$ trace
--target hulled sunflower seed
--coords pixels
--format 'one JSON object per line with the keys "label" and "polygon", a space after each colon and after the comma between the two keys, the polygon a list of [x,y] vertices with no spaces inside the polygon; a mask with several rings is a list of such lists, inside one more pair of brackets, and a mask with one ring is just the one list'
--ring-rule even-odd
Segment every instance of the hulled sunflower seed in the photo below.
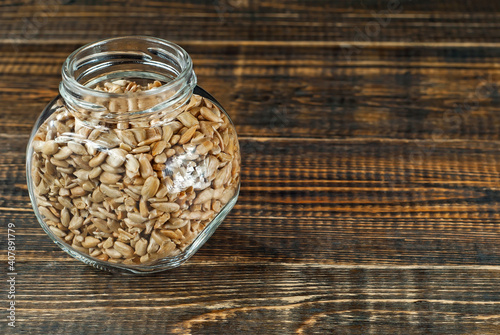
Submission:
{"label": "hulled sunflower seed", "polygon": [[81,242],[82,246],[85,248],[92,248],[97,246],[101,241],[98,239],[91,236],[87,236],[83,242]]}
{"label": "hulled sunflower seed", "polygon": [[39,210],[40,214],[44,216],[47,219],[54,222],[59,222],[59,218],[54,215],[47,207],[39,206]]}
{"label": "hulled sunflower seed", "polygon": [[206,140],[197,146],[196,151],[197,154],[200,155],[204,155],[208,153],[213,147],[213,142]]}
{"label": "hulled sunflower seed", "polygon": [[75,215],[71,220],[68,227],[71,230],[76,230],[80,228],[83,224],[84,219],[82,217],[78,216]]}
{"label": "hulled sunflower seed", "polygon": [[155,176],[151,176],[146,179],[142,188],[141,195],[147,199],[153,197],[156,193],[159,187],[160,183],[159,179]]}
{"label": "hulled sunflower seed", "polygon": [[143,256],[147,253],[147,249],[148,243],[146,239],[142,238],[140,240],[136,242],[135,247],[135,253],[139,256]]}
{"label": "hulled sunflower seed", "polygon": [[184,132],[177,143],[181,144],[181,145],[186,143],[190,141],[196,131],[198,127],[197,123],[196,125],[194,125]]}
{"label": "hulled sunflower seed", "polygon": [[114,244],[114,249],[124,256],[124,257],[129,258],[133,256],[135,250],[131,247],[131,246],[119,241],[116,241]]}
{"label": "hulled sunflower seed", "polygon": [[159,155],[164,151],[167,146],[167,145],[166,141],[160,140],[161,141],[157,141],[152,147],[152,152],[150,153],[154,156],[158,156]]}
{"label": "hulled sunflower seed", "polygon": [[185,112],[177,116],[177,119],[185,126],[189,128],[191,127],[199,124],[198,120],[188,111]]}
{"label": "hulled sunflower seed", "polygon": [[54,226],[51,226],[49,227],[52,232],[57,236],[61,238],[65,237],[67,234],[65,232],[58,228]]}
{"label": "hulled sunflower seed", "polygon": [[49,156],[49,155],[53,155],[59,150],[59,146],[54,140],[50,140],[44,143],[43,144],[41,150],[42,153]]}
{"label": "hulled sunflower seed", "polygon": [[167,202],[159,202],[157,203],[152,203],[151,205],[152,207],[164,212],[169,213],[178,211],[180,208],[180,207],[177,203]]}
{"label": "hulled sunflower seed", "polygon": [[96,166],[89,172],[88,177],[90,179],[94,179],[98,177],[102,172],[102,168],[98,166]]}
{"label": "hulled sunflower seed", "polygon": [[62,161],[66,159],[73,153],[71,149],[70,148],[66,146],[59,149],[59,150],[53,157],[54,159]]}
{"label": "hulled sunflower seed", "polygon": [[140,173],[142,177],[143,178],[147,178],[150,176],[154,175],[154,172],[152,166],[146,156],[147,155],[141,154],[139,158],[140,169]]}
{"label": "hulled sunflower seed", "polygon": [[95,217],[91,219],[92,223],[96,226],[94,227],[98,228],[100,231],[108,233],[111,232],[107,224],[107,221],[104,219],[96,217]]}
{"label": "hulled sunflower seed", "polygon": [[102,164],[105,160],[107,157],[107,153],[103,151],[102,151],[97,154],[98,155],[94,157],[88,162],[89,166],[93,168],[98,166]]}
{"label": "hulled sunflower seed", "polygon": [[104,252],[106,252],[107,255],[112,258],[122,258],[122,254],[118,251],[113,248],[108,248],[110,249],[105,249]]}
{"label": "hulled sunflower seed", "polygon": [[131,154],[127,154],[126,157],[126,161],[125,166],[126,170],[131,172],[133,173],[137,173],[139,170],[140,165],[136,158]]}
{"label": "hulled sunflower seed", "polygon": [[196,198],[193,203],[196,204],[200,204],[204,203],[209,200],[211,200],[214,194],[214,190],[210,188],[208,188],[200,192]]}
{"label": "hulled sunflower seed", "polygon": [[100,174],[100,178],[99,179],[101,183],[106,184],[115,184],[123,177],[119,174],[117,174],[108,172],[104,172]]}
{"label": "hulled sunflower seed", "polygon": [[101,184],[100,186],[100,190],[106,195],[109,197],[114,198],[120,197],[122,193],[117,189],[106,185],[107,184]]}
{"label": "hulled sunflower seed", "polygon": [[74,153],[82,156],[88,154],[87,151],[84,146],[79,143],[72,141],[70,142],[68,142],[67,147]]}
{"label": "hulled sunflower seed", "polygon": [[168,223],[164,224],[164,228],[173,229],[182,228],[190,221],[179,218],[173,218],[169,220],[168,219]]}
{"label": "hulled sunflower seed", "polygon": [[70,219],[70,215],[69,211],[67,207],[64,207],[61,211],[61,224],[62,222],[63,226],[68,227],[69,225]]}
{"label": "hulled sunflower seed", "polygon": [[212,110],[206,107],[201,107],[200,112],[201,115],[207,120],[219,123],[223,122],[223,120],[212,112]]}
{"label": "hulled sunflower seed", "polygon": [[119,167],[124,164],[124,163],[126,159],[127,151],[124,150],[119,148],[114,148],[116,149],[111,149],[108,153],[108,158],[106,159],[106,163],[115,168]]}

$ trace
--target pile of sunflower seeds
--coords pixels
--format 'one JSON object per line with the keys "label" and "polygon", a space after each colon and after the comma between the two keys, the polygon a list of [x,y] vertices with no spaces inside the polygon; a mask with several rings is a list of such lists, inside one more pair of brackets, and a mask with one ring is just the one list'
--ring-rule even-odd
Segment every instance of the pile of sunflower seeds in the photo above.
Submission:
{"label": "pile of sunflower seeds", "polygon": [[[163,123],[161,119],[116,122],[96,127],[77,118],[63,104],[42,124],[34,138],[31,174],[39,212],[53,233],[74,249],[104,261],[127,264],[147,264],[161,258],[177,255],[187,247],[235,195],[239,184],[240,172],[240,155],[236,132],[226,115],[212,102],[198,95],[194,95],[175,120]],[[162,86],[158,81],[144,87],[129,81],[106,82],[95,89],[107,92],[121,93],[142,91]]]}

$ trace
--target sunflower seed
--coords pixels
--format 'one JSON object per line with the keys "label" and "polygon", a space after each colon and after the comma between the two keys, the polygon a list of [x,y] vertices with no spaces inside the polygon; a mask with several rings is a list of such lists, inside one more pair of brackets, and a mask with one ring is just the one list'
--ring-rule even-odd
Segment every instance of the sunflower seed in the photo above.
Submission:
{"label": "sunflower seed", "polygon": [[103,151],[100,151],[98,155],[92,158],[88,163],[90,167],[96,167],[102,164],[105,160],[107,156],[107,153]]}
{"label": "sunflower seed", "polygon": [[70,220],[68,228],[71,230],[76,230],[80,228],[83,224],[84,219],[81,217],[76,215]]}
{"label": "sunflower seed", "polygon": [[68,142],[67,147],[74,153],[80,155],[86,155],[88,154],[87,151],[84,146],[79,143],[72,141],[70,142]]}
{"label": "sunflower seed", "polygon": [[167,242],[170,242],[170,239],[164,235],[160,233],[161,232],[157,230],[153,230],[151,234],[151,236],[155,241],[160,246]]}
{"label": "sunflower seed", "polygon": [[96,166],[89,172],[88,177],[90,179],[94,179],[98,177],[101,173],[102,172],[102,168],[98,166]]}
{"label": "sunflower seed", "polygon": [[51,226],[49,227],[52,232],[57,236],[61,238],[65,237],[67,234],[65,232],[58,228],[54,226]]}
{"label": "sunflower seed", "polygon": [[87,236],[83,242],[81,243],[84,248],[92,248],[97,246],[101,241],[98,239],[91,236]]}
{"label": "sunflower seed", "polygon": [[222,123],[223,121],[223,120],[212,112],[212,110],[206,107],[201,107],[200,112],[200,113],[206,120],[215,122]]}
{"label": "sunflower seed", "polygon": [[173,229],[182,228],[190,221],[179,218],[171,218],[168,222],[168,223],[164,225],[164,228]]}
{"label": "sunflower seed", "polygon": [[199,124],[198,120],[188,111],[185,112],[177,116],[177,119],[185,126],[189,128],[191,127]]}
{"label": "sunflower seed", "polygon": [[196,125],[194,125],[184,132],[177,143],[181,144],[181,145],[186,143],[190,141],[196,131],[198,127],[197,123]]}
{"label": "sunflower seed", "polygon": [[65,146],[65,147],[60,148],[58,152],[55,154],[54,154],[53,158],[57,160],[62,160],[62,161],[68,158],[73,152],[69,147]]}
{"label": "sunflower seed", "polygon": [[114,249],[124,256],[124,257],[129,258],[133,256],[135,250],[131,247],[131,246],[119,241],[116,241],[114,244]]}
{"label": "sunflower seed", "polygon": [[207,140],[202,143],[198,145],[196,149],[196,153],[200,155],[204,155],[208,153],[213,147],[213,142]]}
{"label": "sunflower seed", "polygon": [[211,200],[214,194],[214,189],[208,188],[199,193],[193,203],[194,204],[200,204],[204,203],[209,200]]}
{"label": "sunflower seed", "polygon": [[125,166],[126,170],[131,172],[134,173],[138,172],[139,170],[140,165],[136,158],[131,154],[127,154],[126,157],[126,161]]}
{"label": "sunflower seed", "polygon": [[107,184],[101,184],[100,186],[100,190],[106,195],[109,197],[114,198],[120,197],[122,193],[117,189],[106,185]]}
{"label": "sunflower seed", "polygon": [[127,151],[124,150],[119,148],[111,149],[108,153],[108,158],[106,159],[106,163],[115,168],[120,167],[124,163],[126,159]]}
{"label": "sunflower seed", "polygon": [[178,211],[180,208],[180,207],[177,203],[165,202],[160,202],[156,203],[152,203],[151,206],[161,211],[169,213]]}
{"label": "sunflower seed", "polygon": [[106,220],[101,218],[95,217],[91,219],[92,223],[101,231],[106,233],[110,233],[111,231],[108,226]]}
{"label": "sunflower seed", "polygon": [[59,218],[54,215],[47,207],[39,206],[39,210],[40,214],[44,216],[47,219],[54,222],[59,222]]}
{"label": "sunflower seed", "polygon": [[67,227],[69,226],[70,218],[70,214],[68,208],[64,207],[61,211],[61,222],[63,225],[63,226]]}
{"label": "sunflower seed", "polygon": [[113,248],[108,248],[110,249],[105,249],[104,252],[112,258],[122,258],[122,254],[118,251]]}
{"label": "sunflower seed", "polygon": [[115,184],[123,177],[119,174],[118,174],[107,172],[103,172],[100,176],[99,180],[104,184]]}
{"label": "sunflower seed", "polygon": [[44,143],[43,144],[41,150],[42,153],[49,156],[49,155],[53,155],[59,150],[59,146],[54,140],[50,140]]}
{"label": "sunflower seed", "polygon": [[156,176],[151,176],[146,179],[142,188],[141,195],[147,199],[154,196],[159,188],[160,182]]}
{"label": "sunflower seed", "polygon": [[154,172],[152,167],[149,161],[144,154],[141,154],[139,158],[140,169],[140,173],[142,177],[143,178],[147,178],[154,175]]}
{"label": "sunflower seed", "polygon": [[161,154],[165,149],[167,146],[167,142],[166,142],[162,140],[157,142],[152,146],[152,150],[151,154],[154,156],[157,156]]}
{"label": "sunflower seed", "polygon": [[142,238],[140,240],[136,242],[135,247],[135,253],[139,256],[143,256],[147,253],[147,249],[148,243],[146,239]]}

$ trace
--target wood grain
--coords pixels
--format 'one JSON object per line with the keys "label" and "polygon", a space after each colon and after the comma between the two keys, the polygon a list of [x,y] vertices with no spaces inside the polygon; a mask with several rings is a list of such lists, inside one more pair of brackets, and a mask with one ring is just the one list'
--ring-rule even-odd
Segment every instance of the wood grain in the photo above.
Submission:
{"label": "wood grain", "polygon": [[[460,57],[476,59],[470,62],[450,63],[448,54],[460,52],[455,48],[423,51],[416,48],[400,48],[386,51],[386,59],[382,60],[375,50],[364,50],[357,59],[345,61],[340,49],[291,47],[213,48],[193,47],[187,49],[192,54],[200,84],[216,96],[231,113],[240,136],[289,137],[324,138],[371,137],[444,140],[453,139],[498,140],[500,117],[495,109],[500,98],[498,87],[500,73],[494,61],[500,56],[500,48],[474,58],[474,50],[462,51]],[[4,75],[0,85],[0,99],[11,105],[14,112],[1,115],[0,131],[7,133],[28,133],[34,122],[34,117],[57,92],[60,76],[60,65],[75,46],[67,50],[54,52],[50,48],[42,52],[27,48],[14,55],[7,48],[0,53],[0,73]],[[26,79],[29,75],[31,83],[27,86]],[[293,54],[293,58],[283,56]]]}
{"label": "wood grain", "polygon": [[[494,334],[498,329],[497,279],[499,274],[498,269],[452,268],[443,267],[429,268],[358,267],[305,264],[273,264],[268,262],[248,264],[235,261],[191,262],[166,274],[143,277],[119,276],[100,272],[71,261],[35,261],[18,269],[28,274],[18,284],[23,294],[18,303],[27,306],[18,322],[40,329],[50,329],[52,334],[89,333],[149,334],[153,332],[172,334],[226,334],[235,330],[248,334],[361,334],[386,332],[393,334],[408,332],[415,334]],[[37,268],[43,275],[32,272],[27,268]],[[66,279],[60,278],[64,272]]]}
{"label": "wood grain", "polygon": [[[411,148],[420,154],[421,146],[431,148],[427,142],[409,144],[401,141],[335,140],[269,139],[264,142],[241,138],[243,158],[243,181],[240,199],[227,220],[213,237],[215,249],[208,247],[206,257],[224,259],[238,258],[247,261],[267,259],[271,261],[358,264],[469,264],[494,265],[500,262],[498,215],[500,178],[497,172],[499,150],[497,145],[480,142],[448,141],[432,144],[434,149],[421,156],[412,154]],[[41,232],[33,218],[26,190],[23,166],[25,156],[21,153],[0,160],[0,195],[0,217],[32,221],[26,235]],[[37,245],[28,246],[29,259],[36,259]],[[24,141],[16,141],[17,145],[13,150],[23,151]],[[7,141],[0,137],[0,147],[8,147]]]}
{"label": "wood grain", "polygon": [[[279,2],[242,0],[190,1],[20,1],[0,0],[0,254],[0,334],[421,334],[500,334],[500,175],[500,90],[500,6],[496,1],[403,1],[389,13],[392,1],[293,1]],[[199,83],[227,108],[237,127],[242,153],[242,184],[239,202],[218,230],[187,264],[167,272],[142,277],[99,271],[70,258],[53,243],[36,222],[28,196],[25,172],[25,149],[32,126],[44,106],[57,94],[62,61],[75,49],[93,40],[129,34],[152,35],[180,43],[192,56]],[[16,329],[7,326],[7,223],[16,223]]]}

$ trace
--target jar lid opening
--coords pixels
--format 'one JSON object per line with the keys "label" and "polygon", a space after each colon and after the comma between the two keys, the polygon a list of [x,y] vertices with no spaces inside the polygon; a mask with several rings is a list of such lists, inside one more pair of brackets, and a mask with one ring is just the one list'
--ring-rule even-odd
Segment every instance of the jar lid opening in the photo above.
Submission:
{"label": "jar lid opening", "polygon": [[[107,112],[106,118],[112,118],[117,111],[109,109],[110,101],[130,98],[155,100],[157,105],[161,103],[163,107],[177,105],[181,102],[188,101],[196,84],[196,77],[193,70],[192,60],[186,51],[174,43],[157,38],[145,36],[125,36],[98,41],[83,46],[75,51],[67,58],[62,67],[62,81],[60,87],[61,95],[73,110],[85,109],[102,113]],[[148,82],[159,81],[161,86],[138,92],[108,92],[96,89],[98,84],[116,80],[131,80],[137,82]],[[148,103],[145,108],[133,110],[120,110],[121,118],[127,113],[149,113],[152,106]],[[157,111],[158,108],[150,111]]]}

